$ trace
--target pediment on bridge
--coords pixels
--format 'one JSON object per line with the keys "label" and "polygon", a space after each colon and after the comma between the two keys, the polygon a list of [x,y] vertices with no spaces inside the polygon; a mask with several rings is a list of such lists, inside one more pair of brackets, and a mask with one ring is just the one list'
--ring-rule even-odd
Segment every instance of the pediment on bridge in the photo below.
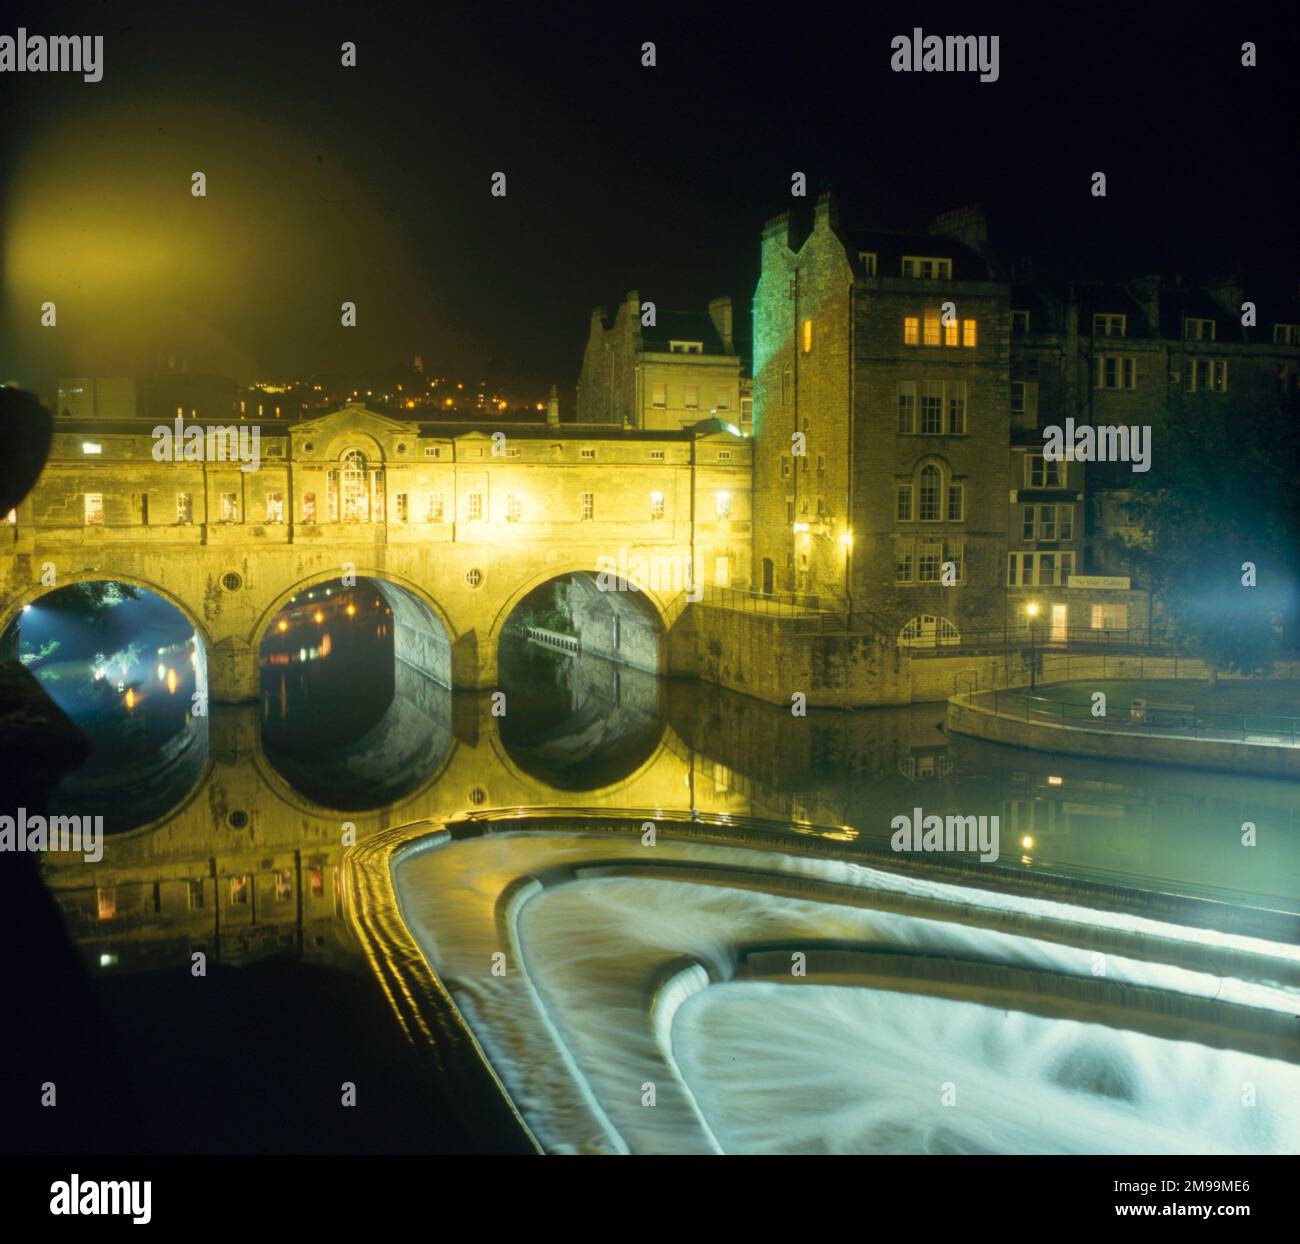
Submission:
{"label": "pediment on bridge", "polygon": [[371,410],[363,405],[353,403],[328,414],[307,420],[293,426],[291,432],[294,458],[336,458],[348,448],[357,447],[371,455],[377,449],[385,459],[412,455],[419,436],[419,427]]}

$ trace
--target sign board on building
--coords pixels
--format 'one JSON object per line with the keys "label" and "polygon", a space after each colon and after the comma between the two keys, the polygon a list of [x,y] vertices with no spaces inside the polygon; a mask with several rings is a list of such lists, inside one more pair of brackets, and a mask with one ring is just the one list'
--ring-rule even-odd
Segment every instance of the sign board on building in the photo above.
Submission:
{"label": "sign board on building", "polygon": [[1117,590],[1130,590],[1130,578],[1126,576],[1077,575],[1072,573],[1069,577],[1068,584],[1069,588]]}

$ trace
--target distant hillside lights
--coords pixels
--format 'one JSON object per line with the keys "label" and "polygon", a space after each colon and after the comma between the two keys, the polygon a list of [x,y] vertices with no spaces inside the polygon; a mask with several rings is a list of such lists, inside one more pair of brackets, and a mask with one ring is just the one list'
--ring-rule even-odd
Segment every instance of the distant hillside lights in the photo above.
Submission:
{"label": "distant hillside lights", "polygon": [[157,462],[227,462],[240,461],[242,472],[256,472],[260,465],[260,427],[247,425],[229,426],[214,425],[204,426],[195,424],[185,427],[179,415],[172,426],[158,424],[152,431],[153,440],[152,457]]}

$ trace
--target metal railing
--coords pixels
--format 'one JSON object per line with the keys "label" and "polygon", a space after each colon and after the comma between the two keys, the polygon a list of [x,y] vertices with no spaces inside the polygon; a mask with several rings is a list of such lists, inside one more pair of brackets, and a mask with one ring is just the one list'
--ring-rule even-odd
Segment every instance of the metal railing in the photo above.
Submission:
{"label": "metal railing", "polygon": [[1008,625],[1000,627],[963,629],[956,637],[946,638],[940,635],[903,641],[901,645],[918,654],[933,653],[948,654],[966,648],[1035,648],[1046,651],[1065,646],[1075,649],[1101,648],[1106,649],[1141,649],[1160,648],[1172,651],[1177,646],[1174,636],[1167,628],[1094,629],[1089,627],[1053,627],[1048,624],[1041,624],[1034,628],[1024,624]]}
{"label": "metal railing", "polygon": [[[1194,706],[1166,703],[1148,697],[1139,705],[1123,705],[1118,713],[1109,712],[1104,716],[1094,716],[1091,703],[1075,703],[1016,690],[993,689],[967,695],[967,703],[982,708],[990,708],[995,714],[1029,722],[1108,732],[1273,743],[1295,746],[1300,738],[1300,718],[1271,714],[1205,711]],[[975,694],[980,694],[979,704],[975,705]]]}
{"label": "metal railing", "polygon": [[[1176,681],[1205,678],[1208,670],[1202,658],[1190,656],[1114,653],[1075,654],[1044,652],[1037,652],[1036,682],[1043,684],[1088,680]],[[954,695],[993,689],[1022,689],[1029,679],[1028,662],[1004,663],[1000,666],[959,670],[954,675]],[[1221,671],[1218,680],[1227,683],[1265,678],[1300,680],[1300,660],[1288,657],[1275,661],[1270,672],[1252,678]]]}

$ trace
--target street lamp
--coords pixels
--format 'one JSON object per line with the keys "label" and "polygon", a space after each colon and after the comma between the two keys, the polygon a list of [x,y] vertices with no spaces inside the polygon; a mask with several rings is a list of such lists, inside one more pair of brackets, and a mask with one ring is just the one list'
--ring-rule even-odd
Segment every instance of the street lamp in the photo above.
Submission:
{"label": "street lamp", "polygon": [[1031,695],[1036,691],[1036,622],[1039,611],[1039,605],[1035,602],[1028,602],[1024,608],[1030,622],[1031,674]]}

